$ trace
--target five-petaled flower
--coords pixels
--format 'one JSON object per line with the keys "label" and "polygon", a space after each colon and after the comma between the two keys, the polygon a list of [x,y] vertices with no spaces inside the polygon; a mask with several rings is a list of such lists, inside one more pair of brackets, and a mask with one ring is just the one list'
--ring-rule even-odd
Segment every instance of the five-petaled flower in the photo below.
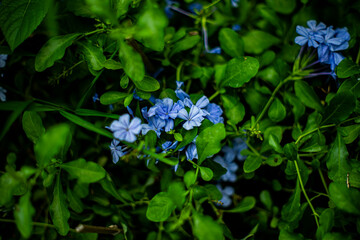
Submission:
{"label": "five-petaled flower", "polygon": [[130,142],[131,143],[136,141],[137,137],[136,137],[140,132],[142,128],[141,121],[138,117],[133,118],[130,122],[130,115],[128,114],[122,114],[124,115],[120,116],[118,121],[116,120],[111,123],[110,127],[106,128],[110,129],[113,133],[114,138],[118,140]]}

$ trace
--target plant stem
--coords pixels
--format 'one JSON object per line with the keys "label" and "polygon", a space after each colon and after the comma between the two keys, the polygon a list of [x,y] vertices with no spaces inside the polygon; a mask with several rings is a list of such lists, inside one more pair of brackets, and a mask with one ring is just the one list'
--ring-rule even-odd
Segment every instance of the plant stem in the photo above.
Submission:
{"label": "plant stem", "polygon": [[210,101],[211,101],[220,94],[220,92],[218,89],[215,93],[208,98],[209,100]]}
{"label": "plant stem", "polygon": [[327,194],[328,195],[329,195],[329,191],[327,185],[325,181],[325,179],[320,168],[319,167],[318,171],[323,185]]}
{"label": "plant stem", "polygon": [[262,110],[262,111],[258,117],[255,123],[252,127],[253,130],[262,118],[270,106],[275,97],[276,94],[284,84],[291,80],[293,76],[291,75],[289,76],[281,82],[278,85],[273,92],[270,98],[263,109]]}
{"label": "plant stem", "polygon": [[157,238],[157,240],[161,240],[162,238],[163,224],[163,223],[161,220],[158,233]]}
{"label": "plant stem", "polygon": [[182,61],[178,66],[176,70],[176,81],[181,81],[181,74],[182,68],[184,64],[184,61]]}
{"label": "plant stem", "polygon": [[303,134],[299,136],[295,143],[297,145],[300,140],[304,137],[308,135],[321,129],[332,127],[336,126],[336,124],[328,124],[330,125],[325,125],[312,130]]}
{"label": "plant stem", "polygon": [[215,5],[221,1],[223,0],[217,0],[208,5],[203,8],[204,10],[209,8]]}
{"label": "plant stem", "polygon": [[297,161],[298,160],[294,160],[295,165],[299,181],[302,191],[312,211],[318,228],[319,228],[319,224],[318,217],[319,216],[316,212],[306,192],[304,186],[301,176]]}
{"label": "plant stem", "polygon": [[[55,228],[55,226],[51,224],[39,222],[32,222],[31,224],[34,226],[44,227]],[[4,219],[0,218],[0,222],[15,223],[16,223],[16,221],[11,219]],[[76,230],[75,229],[71,229],[71,227],[69,231],[72,232],[76,232]]]}
{"label": "plant stem", "polygon": [[357,57],[355,63],[358,64],[359,64],[360,60],[360,46],[358,52]]}

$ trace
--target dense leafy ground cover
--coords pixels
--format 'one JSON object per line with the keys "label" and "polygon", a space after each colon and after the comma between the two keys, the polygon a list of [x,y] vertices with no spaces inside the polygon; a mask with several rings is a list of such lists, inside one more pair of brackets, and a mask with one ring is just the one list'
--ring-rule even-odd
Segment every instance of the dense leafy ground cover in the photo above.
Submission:
{"label": "dense leafy ground cover", "polygon": [[0,239],[198,239],[202,240],[237,239],[358,239],[360,231],[360,164],[359,159],[360,107],[360,65],[360,1],[340,0],[217,0],[211,1],[127,0],[5,0],[0,2],[0,105],[2,126],[0,130]]}

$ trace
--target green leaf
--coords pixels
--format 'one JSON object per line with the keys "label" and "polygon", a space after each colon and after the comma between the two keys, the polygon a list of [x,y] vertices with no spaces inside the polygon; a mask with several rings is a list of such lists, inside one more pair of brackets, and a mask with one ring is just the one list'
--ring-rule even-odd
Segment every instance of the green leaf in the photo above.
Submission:
{"label": "green leaf", "polygon": [[348,158],[349,154],[347,150],[346,146],[341,136],[340,131],[338,131],[335,140],[331,146],[328,153],[327,152],[326,160],[326,164],[329,171],[328,174],[329,178],[334,181],[345,183],[346,179],[347,173],[351,171],[351,167],[348,161]]}
{"label": "green leaf", "polygon": [[339,123],[347,119],[353,112],[356,106],[356,100],[352,92],[348,91],[342,91],[344,92],[337,93],[331,100],[329,104],[325,109],[325,111],[323,117],[322,125],[325,125],[331,123]]}
{"label": "green leaf", "polygon": [[296,95],[303,104],[308,107],[319,111],[323,111],[323,106],[322,106],[318,97],[315,92],[309,84],[304,81],[300,80],[297,80],[294,85],[295,89],[295,93]]}
{"label": "green leaf", "polygon": [[275,122],[279,122],[283,120],[286,116],[286,109],[284,105],[282,103],[278,98],[275,98],[268,111],[268,115],[271,120]]}
{"label": "green leaf", "polygon": [[70,188],[71,187],[67,187],[67,198],[69,203],[69,207],[77,213],[79,213],[83,212],[84,208],[84,207],[83,203],[82,203],[80,198],[75,194],[74,194]]}
{"label": "green leaf", "polygon": [[53,192],[53,199],[49,209],[53,224],[55,225],[55,227],[60,235],[64,236],[68,233],[70,228],[68,222],[68,221],[70,217],[70,213],[67,207],[66,202],[65,194],[63,192],[62,186],[60,180],[60,174],[58,174],[57,177]]}
{"label": "green leaf", "polygon": [[13,108],[14,111],[11,114],[7,119],[5,123],[2,127],[2,129],[0,135],[0,140],[4,139],[3,138],[9,130],[13,123],[28,106],[32,101],[25,101],[23,102],[9,102],[1,104],[0,105],[0,110],[2,106],[4,108],[1,110],[10,110],[10,108]]}
{"label": "green leaf", "polygon": [[266,0],[266,3],[273,9],[277,12],[284,14],[288,14],[292,13],[296,6],[296,1],[294,0]]}
{"label": "green leaf", "polygon": [[337,93],[345,91],[351,91],[357,99],[358,98],[360,97],[360,81],[356,79],[358,78],[353,77],[355,78],[350,78],[344,81],[340,86]]}
{"label": "green leaf", "polygon": [[212,170],[210,168],[204,167],[200,167],[200,171],[202,179],[206,181],[210,181],[213,177],[213,175],[214,175]]}
{"label": "green leaf", "polygon": [[304,240],[304,239],[303,235],[299,233],[295,233],[291,232],[290,231],[286,229],[283,229],[280,231],[279,240]]}
{"label": "green leaf", "polygon": [[145,69],[143,61],[141,55],[134,49],[124,41],[120,41],[120,47],[119,56],[121,63],[123,66],[125,73],[135,82],[141,82],[143,79],[145,75]]}
{"label": "green leaf", "polygon": [[224,94],[225,95],[221,95],[222,102],[225,109],[225,114],[229,122],[230,122],[235,125],[242,121],[245,115],[245,108],[243,104],[237,99],[234,97],[230,95]]}
{"label": "green leaf", "polygon": [[104,56],[102,48],[96,46],[90,41],[86,41],[82,42],[77,42],[77,44],[85,59],[88,64],[89,68],[93,70],[98,71],[104,68],[104,64],[106,60],[106,57]]}
{"label": "green leaf", "polygon": [[226,212],[237,213],[241,213],[246,212],[254,208],[256,203],[256,199],[252,196],[246,196],[236,207],[230,210],[225,210]]}
{"label": "green leaf", "polygon": [[283,153],[283,150],[278,139],[275,135],[271,134],[269,136],[269,144],[275,151],[279,153]]}
{"label": "green leaf", "polygon": [[81,158],[76,160],[69,162],[61,164],[61,168],[62,168],[68,172],[72,178],[77,178],[79,182],[90,183],[96,182],[100,180],[105,177],[106,172],[105,171],[102,167],[94,162],[88,161],[88,162]]}
{"label": "green leaf", "polygon": [[106,105],[113,104],[121,101],[125,99],[129,94],[124,92],[113,91],[109,91],[101,95],[100,99],[100,103]]}
{"label": "green leaf", "polygon": [[345,143],[345,144],[349,144],[353,142],[356,138],[357,139],[360,133],[360,124],[355,124],[353,125],[352,125],[344,127],[340,127],[339,129]]}
{"label": "green leaf", "polygon": [[158,7],[156,3],[148,1],[143,9],[145,10],[140,16],[137,20],[136,29],[135,36],[134,34],[135,39],[139,41],[144,44],[144,46],[157,51],[163,51],[165,43],[164,40],[165,32],[165,28],[168,23],[168,19],[165,14],[165,13],[162,9]]}
{"label": "green leaf", "polygon": [[198,128],[194,128],[190,130],[185,130],[183,127],[180,131],[180,132],[183,137],[183,141],[176,147],[175,151],[176,151],[181,148],[184,147],[189,144],[194,140],[198,133]]}
{"label": "green leaf", "polygon": [[177,53],[193,48],[201,39],[202,38],[198,35],[194,35],[196,36],[188,36],[181,40],[175,43],[172,48],[169,55],[170,57]]}
{"label": "green leaf", "polygon": [[54,37],[48,40],[45,44],[40,50],[36,56],[35,61],[35,70],[39,72],[41,72],[50,67],[54,65],[55,61],[59,60],[60,59],[64,56],[66,48],[67,48],[72,45],[73,41],[82,34],[76,33],[72,33],[74,34],[70,34],[59,36]]}
{"label": "green leaf", "polygon": [[330,232],[332,233],[326,233],[322,239],[323,240],[352,240],[353,238],[352,239],[351,235],[344,233],[334,232]]}
{"label": "green leaf", "polygon": [[5,0],[1,2],[0,11],[0,26],[10,47],[12,51],[26,39],[37,27],[41,23],[45,16],[48,10],[49,6],[49,1],[45,0]]}
{"label": "green leaf", "polygon": [[345,58],[347,59],[343,59],[339,64],[336,69],[336,75],[340,78],[347,78],[360,73],[360,66],[352,61],[352,60]]}
{"label": "green leaf", "polygon": [[298,122],[301,116],[302,117],[304,115],[305,111],[305,107],[298,98],[293,95],[288,93],[289,92],[285,92],[285,101],[289,102],[293,107],[292,109],[293,115],[294,113],[295,122]]}
{"label": "green leaf", "polygon": [[134,81],[135,86],[139,89],[145,92],[152,92],[156,91],[160,89],[160,85],[158,81],[154,78],[149,76],[145,76],[140,82]]}
{"label": "green leaf", "polygon": [[255,54],[259,54],[263,52],[265,50],[271,47],[271,46],[280,42],[280,40],[274,36],[266,32],[258,30],[252,30],[247,33],[243,38],[244,44],[244,51],[247,53]]}
{"label": "green leaf", "polygon": [[14,213],[15,222],[19,231],[24,238],[28,238],[31,236],[32,230],[32,217],[35,213],[35,208],[32,206],[31,201],[31,193],[29,190],[26,194],[21,197],[20,196],[19,204],[15,206]]}
{"label": "green leaf", "polygon": [[76,115],[85,116],[89,116],[104,117],[118,120],[119,119],[119,115],[115,114],[107,113],[102,112],[91,109],[76,109],[75,112]]}
{"label": "green leaf", "polygon": [[104,190],[114,197],[118,200],[124,203],[127,203],[117,190],[109,174],[106,174],[106,177],[99,181],[99,182]]}
{"label": "green leaf", "polygon": [[68,143],[69,137],[71,140],[71,134],[69,125],[65,124],[60,124],[52,127],[48,129],[46,133],[39,139],[34,148],[37,163],[41,168],[49,164],[52,158],[59,154],[65,148]]}
{"label": "green leaf", "polygon": [[176,207],[168,193],[164,192],[161,192],[157,194],[151,199],[146,212],[146,216],[150,221],[157,222],[161,222],[167,220],[168,218]]}
{"label": "green leaf", "polygon": [[193,184],[194,184],[196,180],[195,176],[195,172],[193,171],[187,171],[184,175],[184,182],[187,188],[188,188]]}
{"label": "green leaf", "polygon": [[184,185],[182,182],[171,182],[168,188],[168,195],[172,200],[175,205],[180,209],[182,208],[184,204],[186,199],[185,200],[186,193]]}
{"label": "green leaf", "polygon": [[106,130],[102,128],[100,128],[89,122],[77,116],[70,113],[64,111],[60,111],[60,114],[72,122],[82,127],[99,134],[110,138],[113,138],[112,134]]}
{"label": "green leaf", "polygon": [[133,100],[133,96],[135,95],[132,94],[130,94],[125,98],[124,103],[124,107],[128,107],[130,105],[132,100]]}
{"label": "green leaf", "polygon": [[286,221],[290,223],[299,221],[302,215],[301,211],[300,196],[301,192],[300,188],[299,181],[297,181],[295,190],[291,196],[289,200],[283,207],[281,211],[281,216],[282,220]]}
{"label": "green leaf", "polygon": [[217,153],[221,150],[221,140],[223,140],[226,136],[226,132],[224,126],[224,124],[220,123],[219,123],[207,128],[201,132],[198,136],[196,141],[196,145],[198,156],[198,163],[200,166],[202,162],[209,156],[213,155]]}
{"label": "green leaf", "polygon": [[330,183],[329,190],[330,198],[339,209],[348,213],[353,214],[360,215],[360,204],[359,200],[360,198],[360,194],[359,190],[352,188],[347,188],[346,184],[344,182],[342,183],[338,183],[332,182],[334,183]]}
{"label": "green leaf", "polygon": [[120,62],[118,62],[112,59],[107,59],[103,64],[103,65],[106,69],[113,70],[118,70],[123,68]]}
{"label": "green leaf", "polygon": [[260,196],[260,200],[265,206],[267,210],[271,211],[272,207],[272,201],[271,196],[269,192],[270,191],[264,190],[262,192],[261,190]]}
{"label": "green leaf", "polygon": [[244,44],[238,33],[237,33],[233,30],[229,28],[222,28],[219,33],[219,40],[221,49],[230,56],[236,58],[236,57],[241,58],[244,54]]}
{"label": "green leaf", "polygon": [[45,133],[45,129],[43,126],[41,117],[35,112],[33,111],[25,111],[23,115],[22,122],[23,128],[28,138],[35,144],[36,144],[39,138]]}
{"label": "green leaf", "polygon": [[323,239],[324,235],[329,232],[330,232],[332,228],[334,225],[334,218],[335,212],[334,214],[334,209],[328,208],[321,213],[319,220],[320,225],[316,232],[316,238],[320,240]]}
{"label": "green leaf", "polygon": [[257,59],[252,57],[243,57],[241,58],[235,58],[229,61],[226,68],[225,75],[225,76],[221,84],[221,86],[229,86],[234,88],[238,88],[250,81],[250,79],[256,75],[258,71],[259,67],[259,63]]}
{"label": "green leaf", "polygon": [[262,160],[260,156],[251,156],[251,155],[246,158],[246,159],[243,166],[243,169],[245,173],[249,173],[253,172],[258,169],[261,165],[262,164]]}
{"label": "green leaf", "polygon": [[200,240],[216,240],[223,239],[223,228],[215,221],[209,216],[206,216],[194,211],[193,214],[193,225],[194,223],[193,230],[193,234]]}

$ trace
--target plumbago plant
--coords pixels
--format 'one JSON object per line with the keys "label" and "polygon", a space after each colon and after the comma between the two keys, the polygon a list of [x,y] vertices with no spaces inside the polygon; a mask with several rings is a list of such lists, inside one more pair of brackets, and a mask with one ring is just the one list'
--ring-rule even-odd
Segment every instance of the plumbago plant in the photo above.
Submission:
{"label": "plumbago plant", "polygon": [[359,43],[360,1],[257,0],[181,0],[2,0],[0,6],[0,105],[2,125],[0,136],[1,167],[0,172],[0,239],[198,239],[202,240],[237,239],[357,239],[360,233],[360,164],[359,160],[360,108],[360,47]]}

